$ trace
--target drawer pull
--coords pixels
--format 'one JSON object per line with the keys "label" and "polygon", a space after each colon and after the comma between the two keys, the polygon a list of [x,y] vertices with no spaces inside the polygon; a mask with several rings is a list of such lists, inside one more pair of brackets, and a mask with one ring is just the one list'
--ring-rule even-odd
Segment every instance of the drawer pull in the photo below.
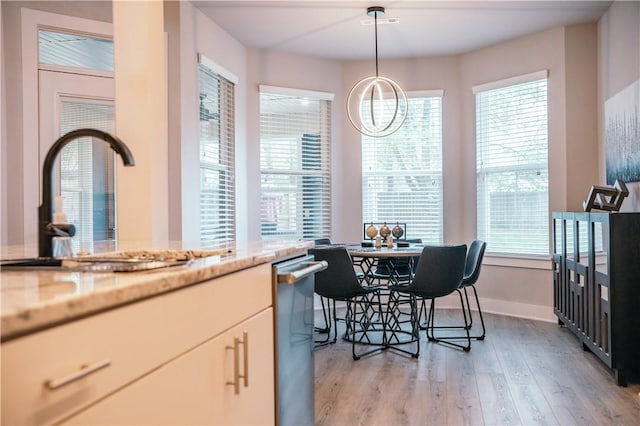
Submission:
{"label": "drawer pull", "polygon": [[243,359],[244,357],[244,374],[240,377],[243,377],[244,381],[244,387],[248,387],[249,373],[248,352],[249,352],[248,345],[248,334],[247,332],[243,332],[243,340],[244,341],[240,342],[244,344]]}
{"label": "drawer pull", "polygon": [[238,395],[240,390],[240,384],[239,377],[240,379],[239,368],[239,345],[240,341],[238,337],[234,337],[234,342],[233,346],[226,346],[226,350],[233,350],[233,357],[234,365],[233,369],[234,373],[233,377],[233,381],[227,381],[226,385],[230,385],[234,386],[234,394]]}
{"label": "drawer pull", "polygon": [[49,380],[45,382],[45,385],[48,389],[53,390],[57,389],[82,378],[87,376],[97,371],[107,367],[112,363],[107,359],[91,365],[86,365],[82,366],[80,370],[69,375],[61,378]]}
{"label": "drawer pull", "polygon": [[[234,394],[238,395],[240,392],[240,379],[243,378],[244,387],[248,387],[248,333],[243,331],[243,340],[241,340],[237,337],[234,337],[234,342],[233,346],[226,346],[226,350],[233,350],[233,359],[234,365],[233,370],[234,372],[233,381],[227,381],[226,385],[234,386]],[[244,369],[243,374],[240,374],[239,347],[240,343],[244,345],[243,358],[243,367]]]}

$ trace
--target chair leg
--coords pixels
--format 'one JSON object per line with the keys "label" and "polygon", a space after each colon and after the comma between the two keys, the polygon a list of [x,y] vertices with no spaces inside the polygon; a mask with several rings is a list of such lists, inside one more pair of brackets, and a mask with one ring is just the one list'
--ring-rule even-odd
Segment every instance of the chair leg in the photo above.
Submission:
{"label": "chair leg", "polygon": [[436,340],[434,333],[435,325],[434,327],[435,321],[435,299],[431,299],[430,307],[428,315],[427,322],[425,328],[426,330],[427,340],[431,342]]}
{"label": "chair leg", "polygon": [[[327,317],[327,311],[325,305],[324,297],[320,296],[320,299],[322,308],[324,323],[324,327],[314,327],[314,331],[318,333],[323,334],[329,333],[329,332],[331,328],[330,321],[332,319]],[[330,303],[329,301],[326,303]]]}
{"label": "chair leg", "polygon": [[467,312],[468,312],[470,321],[469,322],[469,328],[471,328],[473,324],[473,320],[472,315],[470,304],[466,287],[463,287],[466,304]]}
{"label": "chair leg", "polygon": [[[471,347],[470,326],[467,318],[467,314],[462,293],[459,289],[455,289],[459,296],[461,305],[464,322],[464,329],[466,333],[466,337],[435,337],[435,324],[434,318],[435,304],[433,298],[431,306],[432,308],[428,323],[427,334],[428,340],[431,341],[448,345],[461,349],[466,352],[470,351]],[[454,340],[459,340],[462,339],[467,339],[467,345],[465,346],[454,342]],[[429,331],[430,330],[431,334],[429,337]]]}
{"label": "chair leg", "polygon": [[331,343],[336,343],[337,339],[338,330],[337,325],[337,315],[336,304],[335,300],[331,300],[330,303],[331,301],[333,305],[333,309],[334,329],[334,337]]}
{"label": "chair leg", "polygon": [[[458,329],[471,328],[473,319],[472,321],[471,311],[468,299],[466,295],[466,289],[465,287],[466,306],[463,305],[463,309],[466,309],[469,315],[470,320],[469,325],[461,326],[450,325],[444,326],[439,326],[431,325],[431,329]],[[428,322],[424,322],[420,324],[420,330],[426,330],[428,326]],[[421,315],[426,309],[425,302],[423,298],[421,309]]]}
{"label": "chair leg", "polygon": [[[324,346],[335,343],[337,339],[337,325],[335,322],[335,317],[336,313],[335,308],[335,302],[327,298],[327,304],[325,309],[324,302],[322,302],[323,306],[323,312],[324,320],[326,325],[326,329],[320,329],[316,328],[315,331],[322,334],[326,333],[326,338],[321,340],[314,340],[315,348]],[[332,328],[334,331],[334,337],[331,341],[331,334]],[[331,305],[333,302],[333,318],[332,316]],[[334,326],[331,325],[332,321],[334,322]]]}
{"label": "chair leg", "polygon": [[[411,296],[411,314],[412,332],[412,336],[416,343],[416,349],[415,354],[410,354],[414,358],[418,358],[420,351],[420,340],[419,336],[420,330],[420,326],[421,312],[417,305],[417,298],[413,293]],[[421,303],[424,304],[424,298]]]}
{"label": "chair leg", "polygon": [[[473,325],[473,318],[467,291],[466,287],[463,288],[466,304],[464,302],[462,310],[466,310],[469,317],[469,320],[467,324],[462,326],[449,325],[445,326],[436,326],[432,324],[430,328],[433,329],[471,329]],[[476,295],[476,302],[477,302],[483,328],[483,333],[479,336],[471,336],[472,339],[479,340],[484,340],[485,331],[483,318],[479,306],[479,301],[477,297],[477,293],[474,286],[473,287],[474,291]],[[423,323],[420,325],[420,329],[424,330],[427,329],[427,323]],[[454,336],[443,336],[439,339],[448,339],[455,338]],[[424,300],[421,308],[421,312],[425,311]]]}
{"label": "chair leg", "polygon": [[471,336],[471,338],[478,340],[484,340],[486,333],[485,324],[483,318],[482,312],[480,307],[478,295],[474,284],[472,286],[476,300],[477,305],[482,327],[482,334],[478,336]]}

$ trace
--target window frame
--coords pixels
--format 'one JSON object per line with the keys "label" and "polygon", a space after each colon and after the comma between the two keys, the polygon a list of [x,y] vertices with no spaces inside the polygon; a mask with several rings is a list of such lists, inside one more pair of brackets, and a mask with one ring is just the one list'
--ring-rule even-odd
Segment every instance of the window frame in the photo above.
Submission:
{"label": "window frame", "polygon": [[[203,134],[207,130],[202,126],[208,126],[215,117],[203,117],[203,111],[209,111],[206,107],[205,98],[198,99],[198,105],[199,141],[198,145],[199,189],[199,229],[198,238],[203,247],[216,246],[227,243],[234,243],[237,235],[237,216],[235,148],[235,88],[238,82],[237,77],[202,54],[198,54],[198,94],[202,94],[201,80],[203,72],[210,73],[209,77],[218,80],[216,103],[218,107],[217,115],[218,153],[218,158],[210,161],[202,154],[206,151],[204,143]],[[213,197],[218,201],[213,208],[218,218],[225,218],[214,223],[223,225],[221,231],[217,225],[210,227],[206,226],[205,208],[204,201]],[[211,189],[204,186],[207,173],[214,173],[218,178],[218,187]]]}
{"label": "window frame", "polygon": [[480,235],[480,212],[481,208],[480,197],[480,175],[487,175],[499,169],[505,171],[532,170],[543,165],[542,160],[537,163],[529,162],[524,167],[518,165],[494,167],[486,167],[481,172],[479,164],[479,152],[482,148],[479,134],[481,123],[478,108],[478,94],[495,90],[506,89],[519,85],[545,80],[546,90],[546,102],[544,107],[546,114],[546,159],[544,163],[547,178],[546,182],[547,190],[546,194],[547,208],[546,214],[547,220],[547,227],[545,236],[547,240],[548,253],[521,252],[515,251],[508,253],[501,251],[492,251],[490,241],[487,241],[486,264],[519,267],[527,267],[537,269],[550,269],[547,261],[551,255],[551,229],[550,206],[550,196],[551,188],[549,178],[549,155],[550,149],[549,126],[550,119],[549,115],[550,101],[548,70],[543,70],[478,85],[472,87],[472,91],[475,97],[474,102],[476,123],[475,127],[476,157],[476,227],[478,238],[487,238]]}
{"label": "window frame", "polygon": [[[260,110],[260,235],[262,240],[271,240],[281,238],[310,240],[330,236],[332,225],[331,199],[332,195],[331,173],[332,113],[334,93],[267,85],[259,84]],[[263,167],[263,151],[265,147],[264,120],[262,107],[263,97],[270,95],[297,98],[303,103],[306,98],[312,102],[320,102],[318,116],[319,133],[316,135],[306,131],[302,131],[300,139],[296,139],[295,155],[290,158],[298,163],[296,167],[286,168]],[[294,194],[296,223],[287,229],[268,232],[265,226],[268,207],[264,196],[269,192],[284,192]],[[306,149],[316,149],[319,156],[318,162],[305,168],[305,161],[310,161],[304,146],[305,140],[311,143],[316,136],[319,145]],[[286,184],[275,184],[272,191],[265,191],[265,181],[266,177],[279,177],[293,181],[300,181],[287,190]],[[309,210],[320,215],[311,217],[305,214],[310,198],[318,197],[318,209]],[[282,146],[274,145],[274,155]],[[281,211],[289,212],[288,207]]]}

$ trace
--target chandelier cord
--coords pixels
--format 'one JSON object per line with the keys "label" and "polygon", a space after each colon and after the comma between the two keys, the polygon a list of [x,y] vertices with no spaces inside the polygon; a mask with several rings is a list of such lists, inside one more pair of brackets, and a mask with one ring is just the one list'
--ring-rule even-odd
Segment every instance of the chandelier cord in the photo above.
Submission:
{"label": "chandelier cord", "polygon": [[376,73],[376,77],[379,77],[378,64],[378,36],[377,21],[377,17],[378,11],[374,12],[374,16],[375,36],[375,59]]}

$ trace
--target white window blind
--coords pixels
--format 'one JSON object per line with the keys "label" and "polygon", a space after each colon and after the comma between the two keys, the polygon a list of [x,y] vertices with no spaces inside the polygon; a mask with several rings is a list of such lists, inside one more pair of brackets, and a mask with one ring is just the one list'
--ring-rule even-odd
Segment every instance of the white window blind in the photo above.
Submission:
{"label": "white window blind", "polygon": [[235,241],[235,159],[234,148],[235,138],[234,93],[235,85],[202,63],[199,67],[200,98],[199,103],[200,133],[200,239],[204,246]]}
{"label": "white window blind", "polygon": [[503,254],[530,255],[549,255],[548,161],[547,78],[545,77],[497,88],[476,91],[477,194],[477,212],[478,238],[487,241],[487,252]]}
{"label": "white window blind", "polygon": [[442,100],[441,96],[409,97],[408,115],[403,125],[396,133],[382,138],[362,137],[363,222],[386,222],[391,225],[397,222],[406,223],[406,238],[421,238],[424,243],[440,244],[443,240],[442,225],[443,220],[442,201]]}
{"label": "white window blind", "polygon": [[261,178],[261,231],[263,239],[282,238],[314,239],[330,235],[331,227],[331,188],[330,167],[331,101],[324,96],[314,96],[313,91],[306,94],[283,91],[279,93],[271,87],[267,91],[261,87],[260,102],[260,156]]}

